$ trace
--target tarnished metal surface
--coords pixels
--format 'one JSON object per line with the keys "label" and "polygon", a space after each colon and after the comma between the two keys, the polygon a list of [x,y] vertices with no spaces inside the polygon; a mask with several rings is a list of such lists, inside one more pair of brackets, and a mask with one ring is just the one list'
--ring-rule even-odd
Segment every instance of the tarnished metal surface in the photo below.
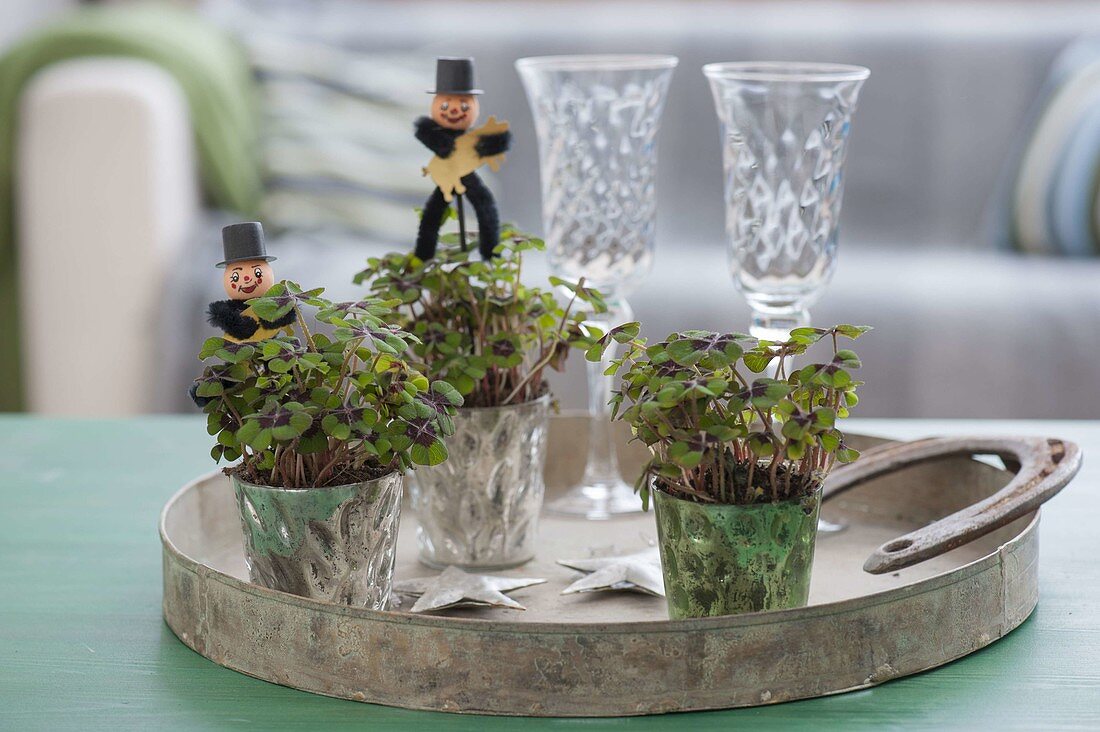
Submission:
{"label": "tarnished metal surface", "polygon": [[[436,616],[344,607],[276,592],[247,583],[232,493],[227,480],[214,474],[188,485],[166,506],[161,526],[164,549],[164,616],[184,643],[221,665],[276,683],[338,697],[420,709],[547,716],[611,716],[766,704],[861,688],[934,667],[989,644],[1015,628],[1031,613],[1037,600],[1038,519],[1035,511],[973,542],[898,572],[872,576],[862,570],[863,560],[884,542],[990,497],[1009,482],[1009,473],[971,459],[954,456],[885,475],[848,490],[822,507],[824,517],[849,523],[849,530],[819,539],[808,607],[735,616],[668,621],[664,599],[635,593],[559,594],[579,574],[555,563],[556,558],[582,556],[588,547],[635,551],[657,537],[652,514],[599,523],[544,517],[537,556],[528,566],[501,574],[546,577],[548,583],[513,593],[528,611],[498,609],[455,610]],[[587,436],[584,418],[551,419],[546,489],[558,493],[578,479]],[[413,520],[407,518],[399,542],[396,578],[424,575],[417,561]],[[626,470],[637,469],[643,456],[631,446],[620,452]],[[852,444],[864,449],[876,441],[855,439]]]}
{"label": "tarnished metal surface", "polygon": [[255,583],[284,592],[329,602],[384,610],[389,601],[401,507],[402,481],[400,474],[395,473],[375,480],[321,489],[294,490],[249,484],[234,476],[231,481],[237,502],[244,539],[245,559],[250,578]]}
{"label": "tarnished metal surface", "polygon": [[535,555],[539,517],[544,497],[543,473],[549,406],[548,395],[532,402],[502,407],[460,409],[454,419],[456,432],[448,441],[450,458],[440,465],[417,469],[412,501],[419,519],[418,540],[422,562],[437,567],[452,565],[470,569],[494,569],[518,566]]}
{"label": "tarnished metal surface", "polygon": [[794,500],[743,505],[704,504],[675,497],[660,489],[652,490],[670,618],[674,619],[711,616],[799,607],[807,604],[822,494],[819,488],[811,494]]}
{"label": "tarnished metal surface", "polygon": [[826,489],[826,497],[832,497],[875,477],[896,470],[900,467],[954,455],[994,455],[1016,465],[1016,474],[1009,483],[994,494],[917,530],[883,544],[865,561],[864,570],[874,573],[889,572],[921,562],[982,536],[1035,510],[1069,483],[1080,469],[1082,457],[1078,446],[1058,439],[1027,437],[994,437],[930,438],[907,443],[884,445],[870,451],[859,461],[834,474]]}

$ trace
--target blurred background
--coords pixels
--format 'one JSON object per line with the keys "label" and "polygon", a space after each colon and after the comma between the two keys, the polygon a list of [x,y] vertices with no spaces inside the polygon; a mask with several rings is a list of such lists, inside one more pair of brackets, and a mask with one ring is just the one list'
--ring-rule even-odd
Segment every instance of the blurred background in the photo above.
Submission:
{"label": "blurred background", "polygon": [[[277,277],[326,288],[338,299],[356,295],[351,279],[369,255],[412,248],[416,214],[432,187],[419,173],[429,154],[412,137],[413,118],[426,113],[436,55],[476,56],[484,113],[510,120],[516,141],[505,165],[491,181],[505,219],[540,232],[538,165],[531,115],[513,64],[521,56],[570,53],[671,53],[680,57],[660,135],[659,236],[654,270],[630,299],[647,334],[658,337],[676,329],[746,330],[749,311],[733,286],[727,264],[718,125],[701,66],[716,60],[798,60],[855,63],[871,68],[852,130],[836,277],[812,312],[817,325],[852,321],[877,328],[859,344],[864,361],[861,416],[1090,418],[1100,404],[1100,2],[1069,0],[919,2],[914,0],[499,0],[215,0],[173,3],[6,0],[0,35],[0,389],[3,409],[92,416],[195,410],[185,395],[200,343],[215,331],[204,323],[205,304],[221,295],[219,226],[254,217],[264,222]],[[585,404],[581,358],[554,385],[564,407]]]}

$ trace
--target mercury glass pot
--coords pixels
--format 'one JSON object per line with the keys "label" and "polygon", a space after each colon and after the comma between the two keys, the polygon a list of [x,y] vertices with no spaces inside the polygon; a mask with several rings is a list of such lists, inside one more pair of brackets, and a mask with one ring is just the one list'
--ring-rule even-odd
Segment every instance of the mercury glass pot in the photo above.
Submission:
{"label": "mercury glass pot", "polygon": [[546,445],[549,423],[550,396],[543,396],[530,402],[496,407],[460,408],[454,418],[455,434],[448,439],[449,459],[438,465],[416,470],[412,501],[419,521],[417,533],[421,562],[433,567],[457,566],[467,569],[501,569],[517,566],[530,560],[536,552],[539,513],[543,505]]}
{"label": "mercury glass pot", "polygon": [[822,491],[819,485],[812,493],[795,499],[747,505],[707,504],[675,497],[658,488],[652,490],[670,619],[717,616],[805,606],[808,599]]}
{"label": "mercury glass pot", "polygon": [[252,484],[233,475],[230,480],[237,499],[245,545],[246,561],[251,581],[276,590],[324,601],[381,610],[386,608],[390,595],[401,506],[402,476],[395,472],[379,478],[358,483],[321,488],[291,489]]}
{"label": "mercury glass pot", "polygon": [[[633,318],[626,296],[651,270],[656,240],[656,196],[657,134],[671,76],[679,60],[671,55],[589,55],[523,58],[516,62],[532,109],[539,145],[544,233],[552,271],[561,278],[575,283],[581,278],[604,293],[610,309],[592,324],[604,330]],[[642,510],[640,501],[620,475],[612,437],[608,404],[612,378],[603,374],[615,354],[609,349],[602,363],[588,363],[590,434],[586,467],[581,483],[548,506],[552,512],[595,519]]]}

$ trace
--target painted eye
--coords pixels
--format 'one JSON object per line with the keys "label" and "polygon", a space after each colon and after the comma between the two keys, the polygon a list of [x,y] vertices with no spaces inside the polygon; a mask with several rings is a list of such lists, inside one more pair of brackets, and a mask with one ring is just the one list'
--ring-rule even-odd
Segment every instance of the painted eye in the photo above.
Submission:
{"label": "painted eye", "polygon": [[239,273],[235,272],[233,273],[232,273],[230,278],[231,282],[238,282],[239,280]]}
{"label": "painted eye", "polygon": [[257,267],[254,270],[254,276],[258,279],[262,278],[263,272],[261,268]]}
{"label": "painted eye", "polygon": [[440,107],[442,111],[447,111],[449,108],[449,103],[447,102],[443,102]]}
{"label": "painted eye", "polygon": [[461,106],[461,111],[465,112],[469,110],[469,106],[468,103],[462,103]]}

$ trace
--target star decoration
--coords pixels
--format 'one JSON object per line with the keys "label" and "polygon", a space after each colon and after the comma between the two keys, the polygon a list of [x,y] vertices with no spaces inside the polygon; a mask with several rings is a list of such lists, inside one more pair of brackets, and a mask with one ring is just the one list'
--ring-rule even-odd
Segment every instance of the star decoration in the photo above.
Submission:
{"label": "star decoration", "polygon": [[665,596],[663,577],[660,562],[659,550],[655,547],[628,555],[569,560],[557,560],[561,565],[589,573],[566,588],[561,595],[606,590],[629,590],[661,597]]}
{"label": "star decoration", "polygon": [[527,608],[502,593],[546,582],[543,578],[514,578],[471,574],[454,567],[449,567],[437,576],[411,579],[394,583],[393,590],[398,593],[421,596],[409,611],[419,613],[465,605],[508,608],[522,610]]}

